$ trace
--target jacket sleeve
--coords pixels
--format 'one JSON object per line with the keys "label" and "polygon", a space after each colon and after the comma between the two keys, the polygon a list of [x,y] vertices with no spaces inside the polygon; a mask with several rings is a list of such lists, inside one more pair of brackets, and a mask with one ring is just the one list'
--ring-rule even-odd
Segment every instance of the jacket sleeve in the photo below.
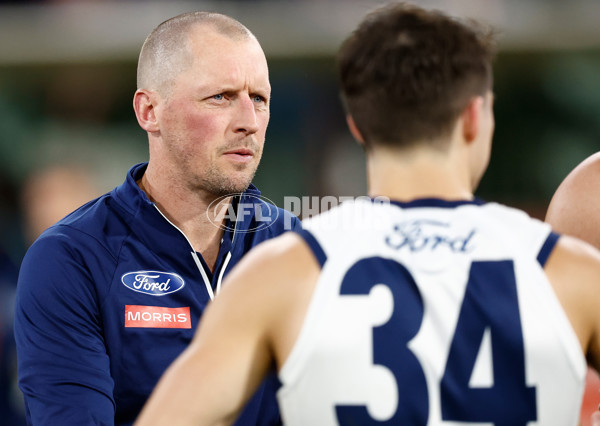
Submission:
{"label": "jacket sleeve", "polygon": [[291,230],[294,231],[298,231],[302,230],[302,224],[300,220],[296,217],[294,216],[292,223],[293,225]]}
{"label": "jacket sleeve", "polygon": [[35,425],[110,425],[114,424],[115,404],[112,396],[113,382],[110,373],[109,359],[103,337],[99,298],[92,274],[87,266],[87,256],[99,256],[98,250],[88,247],[84,253],[79,249],[73,238],[56,230],[41,237],[28,251],[22,263],[18,281],[15,311],[15,337],[17,346],[19,385],[25,397],[28,423]]}

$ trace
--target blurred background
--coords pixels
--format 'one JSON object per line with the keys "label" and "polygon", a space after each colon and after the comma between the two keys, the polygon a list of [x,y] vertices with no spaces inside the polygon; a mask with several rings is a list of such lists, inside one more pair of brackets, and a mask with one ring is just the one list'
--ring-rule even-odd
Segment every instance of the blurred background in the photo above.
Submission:
{"label": "blurred background", "polygon": [[[258,0],[205,2],[199,1],[0,1],[0,245],[17,264],[31,240],[55,211],[63,212],[55,203],[71,208],[70,199],[76,205],[121,183],[130,165],[147,159],[147,136],[138,126],[132,109],[137,55],[146,35],[161,21],[185,11],[202,9],[226,13],[242,21],[260,39],[269,60],[273,91],[272,114],[264,157],[255,181],[265,196],[282,206],[284,196],[357,195],[365,193],[363,156],[360,148],[350,139],[339,102],[333,57],[339,44],[366,12],[381,3],[376,1]],[[455,15],[478,18],[499,30],[499,54],[495,67],[496,113],[497,123],[493,159],[477,195],[523,208],[542,218],[553,191],[571,168],[600,147],[600,33],[600,2],[593,0],[442,0],[416,2],[422,6],[439,8]]]}
{"label": "blurred background", "polygon": [[[43,229],[81,204],[121,183],[130,165],[147,160],[147,138],[138,126],[132,108],[137,56],[145,37],[157,24],[180,13],[193,10],[218,11],[238,19],[256,34],[267,55],[273,92],[271,118],[263,160],[255,180],[264,195],[283,207],[283,196],[360,195],[366,191],[362,150],[350,138],[338,99],[333,55],[340,43],[366,12],[380,4],[376,1],[258,0],[232,1],[12,1],[0,0],[0,251],[6,264],[18,265],[28,245]],[[412,2],[489,23],[499,31],[499,54],[495,65],[496,125],[492,162],[476,195],[524,209],[534,216],[543,218],[549,201],[558,184],[576,164],[600,148],[600,28],[600,2],[596,0],[434,0]],[[0,300],[9,300],[11,278],[0,278]],[[10,323],[10,305],[1,304],[0,325]],[[4,277],[14,277],[14,270],[7,266]],[[15,361],[5,355],[1,362],[11,364]],[[0,375],[0,387],[11,379]]]}

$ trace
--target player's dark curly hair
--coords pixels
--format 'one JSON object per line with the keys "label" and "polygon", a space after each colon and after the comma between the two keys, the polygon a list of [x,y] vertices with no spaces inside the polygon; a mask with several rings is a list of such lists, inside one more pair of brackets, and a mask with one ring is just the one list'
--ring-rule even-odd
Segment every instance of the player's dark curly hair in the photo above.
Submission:
{"label": "player's dark curly hair", "polygon": [[358,27],[343,43],[338,53],[337,61],[343,101],[347,110],[352,116],[365,141],[367,149],[373,144],[403,147],[410,147],[416,143],[439,140],[450,133],[455,122],[472,97],[485,94],[492,86],[492,62],[494,55],[493,31],[473,21],[461,21],[437,11],[428,11],[415,6],[402,3],[394,3],[380,8],[368,14]]}

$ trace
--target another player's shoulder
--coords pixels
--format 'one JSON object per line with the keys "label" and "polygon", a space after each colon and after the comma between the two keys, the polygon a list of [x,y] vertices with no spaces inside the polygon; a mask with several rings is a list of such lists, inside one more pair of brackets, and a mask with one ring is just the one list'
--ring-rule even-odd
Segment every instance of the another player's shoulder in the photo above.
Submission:
{"label": "another player's shoulder", "polygon": [[588,243],[574,237],[564,235],[560,237],[546,263],[544,269],[558,296],[566,310],[575,313],[571,315],[583,315],[586,311],[592,314],[597,312],[597,307],[600,302],[600,251]]}
{"label": "another player's shoulder", "polygon": [[600,247],[600,235],[598,231],[600,224],[600,216],[598,212],[598,201],[600,197],[600,153],[596,153],[586,159],[572,170],[559,186],[552,198],[546,214],[546,221],[560,232],[581,238]]}
{"label": "another player's shoulder", "polygon": [[571,202],[572,199],[580,202],[587,197],[600,192],[600,151],[588,157],[576,166],[565,178],[561,183],[553,197],[551,205],[556,203]]}
{"label": "another player's shoulder", "polygon": [[224,280],[222,293],[219,298],[226,294],[233,294],[235,299],[244,303],[250,303],[253,299],[264,306],[292,306],[298,298],[304,298],[311,288],[305,285],[316,280],[320,267],[315,257],[301,236],[295,232],[288,232],[279,236],[261,243],[248,252]]}
{"label": "another player's shoulder", "polygon": [[600,250],[585,241],[578,238],[567,235],[561,235],[557,241],[552,255],[549,259],[549,266],[557,265],[564,270],[574,273],[582,268],[586,268],[591,273],[597,274],[598,281],[600,284]]}
{"label": "another player's shoulder", "polygon": [[585,159],[574,168],[568,175],[565,181],[567,182],[571,182],[575,180],[583,179],[596,178],[600,177],[600,152],[591,155]]}

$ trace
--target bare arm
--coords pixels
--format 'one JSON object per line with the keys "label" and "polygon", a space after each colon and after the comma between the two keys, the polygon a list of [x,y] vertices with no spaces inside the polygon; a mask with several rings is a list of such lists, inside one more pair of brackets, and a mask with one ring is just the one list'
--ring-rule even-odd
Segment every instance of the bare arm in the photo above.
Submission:
{"label": "bare arm", "polygon": [[600,372],[600,308],[600,251],[580,240],[567,236],[562,236],[545,266],[545,270],[561,304],[566,313],[579,340],[583,351],[590,365]]}
{"label": "bare arm", "polygon": [[247,400],[253,393],[274,361],[280,364],[287,356],[299,332],[313,289],[318,266],[310,251],[296,234],[289,233],[264,243],[251,251],[232,271],[223,284],[223,290],[206,311],[194,340],[185,352],[174,362],[161,379],[137,421],[137,426],[174,424],[181,425],[219,425],[232,423]]}

